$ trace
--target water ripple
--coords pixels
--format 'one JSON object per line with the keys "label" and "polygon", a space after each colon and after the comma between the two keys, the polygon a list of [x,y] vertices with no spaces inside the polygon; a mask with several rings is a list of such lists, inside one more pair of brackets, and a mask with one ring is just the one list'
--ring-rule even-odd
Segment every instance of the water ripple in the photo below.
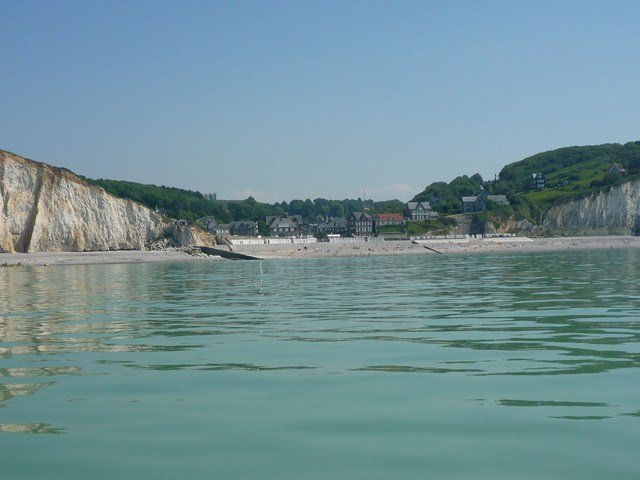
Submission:
{"label": "water ripple", "polygon": [[[0,400],[4,412],[16,411],[24,398],[43,396],[54,384],[64,391],[74,377],[137,375],[146,388],[161,375],[164,381],[179,384],[197,375],[230,372],[249,378],[252,372],[264,372],[264,377],[284,376],[293,382],[310,375],[343,375],[353,380],[374,377],[381,387],[394,388],[395,382],[442,382],[441,377],[462,389],[542,390],[544,400],[527,400],[508,392],[495,402],[501,407],[534,407],[568,410],[552,418],[568,420],[638,418],[637,406],[627,393],[607,390],[598,401],[588,399],[586,384],[594,379],[628,380],[640,366],[640,253],[631,250],[525,255],[490,255],[422,257],[393,257],[201,264],[80,266],[4,269],[0,273]],[[49,423],[16,423],[0,425],[1,432],[59,433]],[[550,396],[560,381],[576,389],[576,401]],[[584,408],[615,410],[604,415],[581,415]],[[11,383],[20,378],[32,379],[34,383]]]}

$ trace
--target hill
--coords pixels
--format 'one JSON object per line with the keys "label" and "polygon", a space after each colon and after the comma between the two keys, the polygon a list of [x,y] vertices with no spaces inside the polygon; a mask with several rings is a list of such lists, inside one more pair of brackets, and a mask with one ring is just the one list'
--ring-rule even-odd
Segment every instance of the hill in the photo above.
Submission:
{"label": "hill", "polygon": [[[361,199],[329,200],[324,198],[285,201],[273,204],[258,202],[251,197],[244,200],[218,200],[200,192],[171,187],[142,184],[133,182],[103,179],[86,179],[92,184],[103,188],[110,193],[116,196],[136,201],[152,209],[158,209],[170,217],[184,219],[193,222],[202,217],[213,216],[220,222],[227,222],[241,220],[251,220],[263,222],[267,216],[275,216],[284,214],[301,215],[306,223],[314,223],[318,215],[326,215],[334,217],[344,217],[352,212],[363,211],[365,207],[365,202]],[[366,199],[366,209],[374,213],[404,213],[406,205],[398,200],[376,202]]]}
{"label": "hill", "polygon": [[[448,214],[460,211],[462,207],[460,196],[476,195],[480,188],[485,188],[490,194],[505,194],[511,203],[511,207],[500,207],[496,209],[515,217],[538,221],[553,205],[585,197],[611,187],[640,178],[640,142],[631,142],[624,144],[608,144],[592,146],[577,146],[562,148],[537,154],[504,167],[495,181],[485,181],[477,174],[470,177],[465,175],[454,179],[451,183],[436,182],[429,185],[413,199],[416,201],[429,200],[439,213]],[[546,181],[545,189],[536,189],[532,180],[532,174],[543,173]],[[615,163],[627,170],[625,176],[608,172]]]}

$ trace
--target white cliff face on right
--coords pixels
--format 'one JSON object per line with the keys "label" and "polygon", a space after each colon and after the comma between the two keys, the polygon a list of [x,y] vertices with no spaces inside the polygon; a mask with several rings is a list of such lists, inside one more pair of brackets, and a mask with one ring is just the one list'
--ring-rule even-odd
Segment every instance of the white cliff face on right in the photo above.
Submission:
{"label": "white cliff face on right", "polygon": [[623,235],[638,234],[640,230],[640,179],[612,187],[607,191],[599,192],[580,199],[554,206],[545,214],[541,226],[543,230],[555,235],[594,235],[598,234],[613,235]]}

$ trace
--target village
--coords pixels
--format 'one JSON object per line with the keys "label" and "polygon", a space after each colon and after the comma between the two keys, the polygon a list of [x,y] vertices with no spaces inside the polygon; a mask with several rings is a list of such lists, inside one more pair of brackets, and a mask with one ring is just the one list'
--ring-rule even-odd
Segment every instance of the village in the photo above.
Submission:
{"label": "village", "polygon": [[[247,219],[223,223],[214,216],[208,216],[197,219],[195,223],[225,243],[234,244],[281,243],[350,242],[366,241],[401,240],[420,238],[454,238],[474,236],[511,236],[508,232],[495,230],[487,223],[478,229],[476,214],[511,206],[506,194],[491,194],[486,187],[491,185],[496,181],[489,181],[480,186],[476,195],[458,197],[458,210],[441,215],[432,205],[438,199],[406,202],[403,213],[376,212],[368,208],[367,201],[361,203],[365,207],[360,211],[353,211],[344,216],[318,215],[314,218],[306,218],[302,215],[285,213],[280,215],[266,216],[264,220]],[[547,188],[547,179],[545,174],[541,172],[531,173],[528,180],[530,189],[539,191]],[[605,174],[612,178],[624,177],[628,172],[620,163],[612,163]],[[424,229],[429,224],[440,227],[434,230]],[[181,223],[188,224],[184,219]]]}
{"label": "village", "polygon": [[[304,222],[302,215],[294,215],[266,216],[261,232],[259,222],[252,220],[243,220],[226,223],[220,223],[212,216],[200,218],[197,222],[209,232],[219,237],[230,237],[236,239],[235,244],[241,238],[251,239],[265,236],[271,239],[312,238],[322,241],[344,241],[361,239],[398,239],[407,237],[407,223],[412,222],[420,222],[436,220],[441,216],[432,207],[429,201],[418,201],[406,203],[406,215],[398,213],[371,213],[367,211],[353,212],[345,217],[318,216],[314,222]],[[510,205],[505,195],[490,195],[483,189],[475,196],[462,197],[462,215],[485,211],[488,202],[501,206]]]}

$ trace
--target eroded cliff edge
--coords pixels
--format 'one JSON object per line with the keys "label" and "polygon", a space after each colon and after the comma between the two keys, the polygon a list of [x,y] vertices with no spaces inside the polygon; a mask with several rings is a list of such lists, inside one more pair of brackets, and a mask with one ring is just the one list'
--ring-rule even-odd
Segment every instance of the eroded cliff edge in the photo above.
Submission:
{"label": "eroded cliff edge", "polygon": [[541,229],[550,234],[570,236],[593,235],[635,235],[640,234],[640,180],[630,182],[615,186],[606,191],[593,194],[581,199],[553,206],[545,215],[541,224]]}
{"label": "eroded cliff edge", "polygon": [[[0,252],[73,251],[85,251],[145,249],[153,241],[176,232],[172,222],[159,214],[135,202],[115,197],[100,188],[91,185],[68,170],[33,161],[0,149]],[[184,242],[211,244],[211,238],[203,238],[198,231],[180,232]]]}

